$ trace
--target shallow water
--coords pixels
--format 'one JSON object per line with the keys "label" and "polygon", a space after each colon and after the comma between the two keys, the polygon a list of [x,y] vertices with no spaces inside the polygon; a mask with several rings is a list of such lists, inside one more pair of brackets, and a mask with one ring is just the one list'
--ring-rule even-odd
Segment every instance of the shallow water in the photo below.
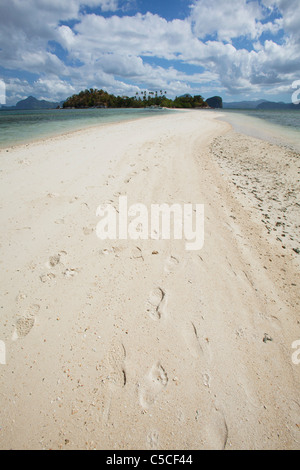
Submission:
{"label": "shallow water", "polygon": [[0,147],[4,148],[8,146],[34,141],[38,139],[62,134],[68,132],[86,128],[95,125],[117,122],[168,113],[172,110],[158,109],[152,110],[144,109],[55,109],[53,110],[35,110],[37,111],[26,110],[0,111]]}
{"label": "shallow water", "polygon": [[269,111],[263,110],[226,110],[218,110],[224,115],[223,119],[230,123],[237,132],[246,134],[250,136],[262,139],[272,143],[288,147],[300,153],[300,112],[293,110],[273,110]]}

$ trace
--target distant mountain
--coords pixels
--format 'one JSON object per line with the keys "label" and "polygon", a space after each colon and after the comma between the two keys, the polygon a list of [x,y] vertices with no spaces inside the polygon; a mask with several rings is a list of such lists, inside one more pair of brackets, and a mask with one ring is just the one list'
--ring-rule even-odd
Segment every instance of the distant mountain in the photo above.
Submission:
{"label": "distant mountain", "polygon": [[229,102],[224,102],[223,105],[224,109],[249,109],[268,110],[293,109],[300,110],[300,105],[295,105],[291,103],[277,102],[273,102],[265,100],[258,100],[256,101],[246,101],[227,103]]}
{"label": "distant mountain", "polygon": [[223,108],[226,109],[255,109],[261,104],[265,102],[265,100],[258,100],[256,101],[251,101],[231,102],[224,102],[223,104]]}
{"label": "distant mountain", "polygon": [[16,106],[9,107],[5,106],[2,106],[2,109],[13,110],[29,110],[50,109],[54,109],[61,106],[63,102],[52,102],[43,100],[39,100],[32,96],[29,96],[29,97],[23,100],[19,101],[16,105]]}
{"label": "distant mountain", "polygon": [[52,109],[57,108],[61,104],[57,102],[51,102],[43,100],[39,100],[31,96],[30,95],[27,99],[19,101],[16,105],[16,109],[25,110],[46,109]]}
{"label": "distant mountain", "polygon": [[266,101],[258,105],[256,109],[269,110],[291,109],[300,110],[300,103],[299,105],[295,105],[292,103],[276,102],[272,102]]}

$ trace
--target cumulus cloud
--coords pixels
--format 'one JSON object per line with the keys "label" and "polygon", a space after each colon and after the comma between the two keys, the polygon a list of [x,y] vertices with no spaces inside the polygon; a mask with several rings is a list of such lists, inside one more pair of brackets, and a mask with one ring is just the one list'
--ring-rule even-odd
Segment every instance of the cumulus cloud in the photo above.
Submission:
{"label": "cumulus cloud", "polygon": [[299,29],[300,21],[300,4],[299,0],[263,0],[263,4],[274,11],[274,10],[278,10],[282,17],[282,19],[280,23],[283,30],[289,35],[291,39],[299,44],[300,36],[300,27]]}
{"label": "cumulus cloud", "polygon": [[173,59],[181,48],[190,40],[192,41],[193,37],[190,25],[187,21],[178,20],[168,21],[156,15],[149,13],[143,15],[139,13],[131,17],[127,16],[123,17],[114,16],[107,18],[93,14],[84,16],[79,24],[75,25],[74,30],[77,36],[77,51],[81,54],[89,54],[91,50],[96,53],[104,50],[107,52],[123,52],[130,54],[162,57],[168,59]]}
{"label": "cumulus cloud", "polygon": [[213,36],[222,41],[229,41],[234,38],[248,35],[252,38],[256,38],[259,33],[258,23],[262,18],[262,12],[259,3],[255,1],[249,2],[245,0],[218,0],[214,2],[210,0],[197,0],[191,6],[191,20],[193,25],[193,29],[198,38],[204,39],[207,36]]}
{"label": "cumulus cloud", "polygon": [[[118,11],[127,2],[123,0],[2,0],[0,4],[0,64],[13,75],[13,71],[30,72],[34,75],[30,83],[23,82],[18,92],[37,94],[58,100],[87,87],[102,87],[115,94],[133,94],[142,89],[166,89],[170,96],[187,92],[203,93],[203,90],[226,91],[231,94],[269,92],[275,89],[286,90],[291,82],[299,78],[300,68],[299,32],[300,16],[300,0],[191,0],[190,13],[185,19],[176,19],[169,21],[153,13],[117,16]],[[17,95],[17,82],[10,81],[11,93]],[[91,10],[97,6],[97,14],[90,10],[85,11],[88,6]]]}

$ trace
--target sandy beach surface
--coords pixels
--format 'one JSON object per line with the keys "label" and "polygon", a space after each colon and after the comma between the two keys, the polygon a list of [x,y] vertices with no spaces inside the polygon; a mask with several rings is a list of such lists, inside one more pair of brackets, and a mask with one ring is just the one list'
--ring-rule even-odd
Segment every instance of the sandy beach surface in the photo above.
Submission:
{"label": "sandy beach surface", "polygon": [[[292,345],[300,339],[299,294],[299,155],[266,142],[234,133],[229,124],[218,120],[218,112],[191,111],[102,126],[0,151],[1,292],[0,315],[0,337],[6,353],[5,364],[0,364],[0,449],[13,449],[296,449],[300,449],[300,365]],[[185,240],[100,240],[96,235],[97,207],[107,202],[118,208],[119,195],[127,195],[129,204],[205,204],[205,242],[201,251],[186,251]]]}

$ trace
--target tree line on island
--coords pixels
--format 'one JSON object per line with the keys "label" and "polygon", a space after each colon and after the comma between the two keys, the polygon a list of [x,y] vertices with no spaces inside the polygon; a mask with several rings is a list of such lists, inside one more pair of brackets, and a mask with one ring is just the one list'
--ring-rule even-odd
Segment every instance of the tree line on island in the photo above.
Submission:
{"label": "tree line on island", "polygon": [[135,98],[123,97],[117,97],[101,90],[86,90],[63,101],[59,102],[55,102],[35,99],[37,98],[31,96],[18,102],[15,106],[0,106],[0,111],[23,110],[40,110],[68,108],[88,108],[92,107],[97,108],[115,108],[119,107],[124,108],[140,108],[155,107],[178,108],[212,108],[266,110],[296,110],[300,111],[300,103],[298,104],[279,102],[271,102],[264,100],[249,101],[231,102],[232,103],[223,102],[221,97],[217,96],[204,100],[201,95],[192,96],[188,94],[177,97],[173,100],[166,98],[166,92],[161,91],[159,92],[149,92],[147,97],[147,92],[136,93]]}
{"label": "tree line on island", "polygon": [[222,97],[213,97],[206,100],[200,95],[190,96],[192,95],[187,94],[177,97],[173,100],[166,97],[167,92],[162,90],[153,92],[137,92],[134,97],[122,96],[117,96],[110,94],[103,90],[92,89],[86,90],[72,96],[67,99],[63,104],[63,108],[141,108],[150,107],[173,108],[183,108],[187,109],[198,108],[222,108]]}

